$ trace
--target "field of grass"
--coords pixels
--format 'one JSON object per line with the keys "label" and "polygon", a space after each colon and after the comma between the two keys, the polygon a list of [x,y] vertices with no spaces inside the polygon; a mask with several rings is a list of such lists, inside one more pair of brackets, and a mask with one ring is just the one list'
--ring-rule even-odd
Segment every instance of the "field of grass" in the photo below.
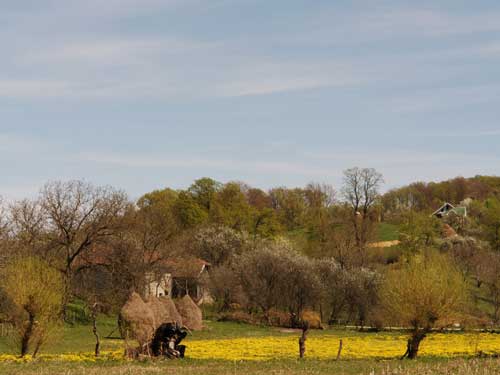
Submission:
{"label": "field of grass", "polygon": [[54,374],[77,375],[139,375],[148,374],[193,375],[197,374],[214,375],[254,374],[259,375],[296,375],[301,374],[318,375],[335,374],[350,375],[360,374],[373,375],[472,375],[487,375],[500,373],[500,359],[428,359],[424,358],[416,361],[400,361],[396,360],[388,361],[362,360],[326,361],[308,359],[304,360],[290,360],[284,361],[276,360],[260,362],[190,360],[174,361],[163,360],[140,363],[136,362],[78,363],[55,362],[49,363],[7,364],[0,365],[0,374],[50,375]]}
{"label": "field of grass", "polygon": [[[90,325],[65,326],[57,339],[46,347],[39,359],[32,361],[19,361],[13,354],[5,338],[0,338],[0,374],[96,374],[104,372],[108,375],[121,374],[154,374],[158,373],[177,374],[248,374],[461,374],[491,374],[500,373],[500,360],[474,358],[480,353],[493,355],[500,352],[500,334],[457,333],[429,335],[422,344],[421,357],[417,362],[397,360],[405,350],[406,336],[398,332],[366,333],[341,329],[329,329],[321,331],[311,331],[307,343],[306,360],[297,360],[299,332],[227,322],[206,321],[207,330],[192,333],[184,342],[187,346],[186,359],[177,361],[159,360],[141,363],[128,361],[122,358],[124,342],[116,337],[102,340],[103,358],[96,361],[92,354],[94,343]],[[99,320],[99,330],[104,337],[116,327],[116,319],[104,317]],[[335,361],[340,338],[344,341],[340,361]]]}
{"label": "field of grass", "polygon": [[378,226],[377,239],[379,241],[388,241],[397,240],[399,237],[398,226],[394,224],[384,222],[380,222]]}

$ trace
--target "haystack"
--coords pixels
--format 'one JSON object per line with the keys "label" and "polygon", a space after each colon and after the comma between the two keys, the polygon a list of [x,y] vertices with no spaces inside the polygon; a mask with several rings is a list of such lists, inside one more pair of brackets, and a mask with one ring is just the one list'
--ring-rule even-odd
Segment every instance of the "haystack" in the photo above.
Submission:
{"label": "haystack", "polygon": [[146,305],[150,308],[153,314],[154,318],[154,329],[156,330],[161,324],[170,322],[170,318],[167,310],[163,303],[160,302],[158,298],[153,296],[149,296],[145,301]]}
{"label": "haystack", "polygon": [[182,318],[183,325],[191,330],[202,330],[202,313],[200,309],[194,302],[189,295],[185,295],[184,297],[179,300],[176,300],[175,303],[176,307]]}
{"label": "haystack", "polygon": [[181,327],[183,323],[182,318],[178,311],[174,302],[169,296],[161,296],[163,297],[159,297],[159,301],[162,303],[166,310],[169,318],[170,319],[165,322],[168,323],[178,323]]}
{"label": "haystack", "polygon": [[148,343],[152,339],[155,329],[155,321],[153,312],[137,293],[132,293],[128,300],[121,310],[121,317],[127,328],[128,334],[131,337],[136,339],[141,346]]}

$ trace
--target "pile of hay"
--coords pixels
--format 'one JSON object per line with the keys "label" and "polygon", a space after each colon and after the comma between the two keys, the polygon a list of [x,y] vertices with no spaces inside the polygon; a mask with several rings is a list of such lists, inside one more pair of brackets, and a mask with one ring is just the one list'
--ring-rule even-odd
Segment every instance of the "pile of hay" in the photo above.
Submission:
{"label": "pile of hay", "polygon": [[146,299],[145,303],[149,307],[153,314],[154,320],[154,328],[155,330],[163,323],[169,322],[170,320],[169,314],[164,304],[159,301],[159,299],[153,296],[151,296]]}
{"label": "pile of hay", "polygon": [[171,298],[167,296],[161,296],[163,297],[159,297],[159,301],[162,303],[166,310],[168,315],[168,320],[164,321],[164,323],[177,323],[181,327],[183,323],[182,318],[177,309],[175,304]]}
{"label": "pile of hay", "polygon": [[127,332],[127,336],[136,339],[142,347],[150,342],[153,336],[155,329],[155,318],[151,309],[142,299],[137,293],[132,293],[128,300],[121,310],[121,318]]}
{"label": "pile of hay", "polygon": [[179,300],[176,300],[175,303],[176,307],[182,318],[183,325],[191,330],[202,330],[202,313],[200,309],[189,296],[190,295],[186,295]]}

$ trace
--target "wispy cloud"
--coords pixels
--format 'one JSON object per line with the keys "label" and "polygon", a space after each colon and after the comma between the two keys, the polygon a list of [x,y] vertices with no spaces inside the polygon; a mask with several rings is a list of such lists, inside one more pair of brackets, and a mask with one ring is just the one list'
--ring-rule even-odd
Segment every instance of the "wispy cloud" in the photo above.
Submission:
{"label": "wispy cloud", "polygon": [[73,91],[71,83],[63,81],[39,80],[0,80],[0,97],[20,98],[31,97],[61,97],[69,95]]}
{"label": "wispy cloud", "polygon": [[404,113],[413,112],[428,112],[436,110],[452,109],[466,105],[470,106],[485,103],[496,103],[500,95],[500,84],[493,83],[490,84],[466,86],[433,88],[422,90],[415,90],[411,93],[407,93],[403,96],[400,96],[388,101],[387,106],[391,111]]}
{"label": "wispy cloud", "polygon": [[316,176],[327,176],[338,175],[331,170],[332,169],[312,166],[307,164],[290,161],[268,160],[254,161],[225,158],[218,159],[187,156],[145,155],[116,154],[116,153],[85,153],[77,156],[77,159],[88,162],[105,165],[112,165],[129,168],[158,168],[162,167],[171,168],[213,168],[231,171],[238,171],[245,170],[255,172],[274,174],[298,174],[311,177]]}

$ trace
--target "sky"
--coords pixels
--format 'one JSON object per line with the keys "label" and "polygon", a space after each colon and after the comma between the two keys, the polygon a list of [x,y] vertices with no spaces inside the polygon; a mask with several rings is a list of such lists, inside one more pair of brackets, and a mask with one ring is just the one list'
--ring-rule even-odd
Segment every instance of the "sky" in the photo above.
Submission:
{"label": "sky", "polygon": [[500,2],[496,0],[343,1],[337,0],[0,0],[0,195],[8,200],[34,196],[47,181],[78,179],[122,189],[135,199],[148,191],[165,187],[186,188],[194,179],[208,176],[223,182],[242,181],[260,188],[303,186],[312,181],[340,186],[343,170],[354,166],[375,168],[385,176],[384,190],[416,181],[442,180],[456,176],[500,175]]}

